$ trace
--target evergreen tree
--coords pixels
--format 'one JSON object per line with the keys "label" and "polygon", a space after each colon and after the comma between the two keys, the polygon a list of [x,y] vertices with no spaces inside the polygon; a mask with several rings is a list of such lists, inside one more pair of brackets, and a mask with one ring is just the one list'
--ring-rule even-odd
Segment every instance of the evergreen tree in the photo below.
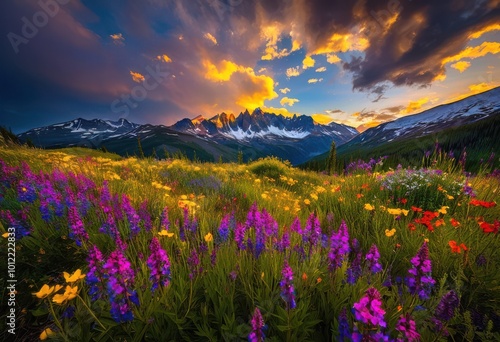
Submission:
{"label": "evergreen tree", "polygon": [[138,143],[139,157],[141,158],[145,158],[145,154],[144,153],[141,142],[139,135],[137,138]]}
{"label": "evergreen tree", "polygon": [[334,141],[332,141],[327,164],[327,171],[329,175],[331,175],[335,169],[337,153],[336,155],[336,145]]}

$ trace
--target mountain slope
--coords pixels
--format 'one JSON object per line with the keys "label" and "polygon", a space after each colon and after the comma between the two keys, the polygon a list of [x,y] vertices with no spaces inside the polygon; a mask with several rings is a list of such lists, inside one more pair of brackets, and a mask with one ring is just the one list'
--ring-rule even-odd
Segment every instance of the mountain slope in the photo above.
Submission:
{"label": "mountain slope", "polygon": [[104,120],[98,119],[88,120],[79,118],[71,121],[33,129],[18,135],[19,139],[23,141],[31,140],[37,146],[48,148],[55,148],[75,146],[100,147],[101,141],[122,135],[140,126],[127,120],[122,118],[117,121]]}
{"label": "mountain slope", "polygon": [[[421,160],[425,153],[436,150],[436,146],[443,151],[452,152],[457,159],[466,147],[468,162],[472,167],[477,166],[481,159],[487,159],[492,152],[498,155],[500,151],[500,88],[496,88],[487,92],[470,97],[454,103],[433,108],[422,113],[406,117],[369,129],[337,149],[339,168],[345,163],[359,158],[363,159],[376,158],[380,156],[388,156],[385,164],[392,166],[409,161]],[[325,169],[328,152],[314,158],[302,165],[303,167],[321,170]]]}

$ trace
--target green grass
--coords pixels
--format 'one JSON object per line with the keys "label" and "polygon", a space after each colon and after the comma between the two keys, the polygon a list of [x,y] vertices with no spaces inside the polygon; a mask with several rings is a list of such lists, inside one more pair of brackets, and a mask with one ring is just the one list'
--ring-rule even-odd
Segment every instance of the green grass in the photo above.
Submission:
{"label": "green grass", "polygon": [[[369,287],[375,287],[381,294],[387,329],[382,330],[393,338],[403,337],[395,327],[400,316],[407,313],[413,317],[423,341],[446,340],[433,326],[431,320],[443,295],[453,289],[461,300],[453,318],[443,324],[453,340],[499,340],[500,294],[497,290],[499,282],[500,243],[497,234],[482,232],[481,222],[492,224],[500,218],[499,206],[487,208],[470,204],[471,198],[463,191],[464,185],[470,186],[480,201],[498,202],[499,178],[487,176],[490,169],[468,178],[444,155],[436,155],[436,162],[425,159],[414,165],[416,170],[422,166],[443,172],[396,170],[387,172],[359,171],[352,175],[332,176],[299,169],[273,158],[262,159],[248,164],[191,162],[184,159],[163,160],[128,158],[93,150],[75,148],[52,151],[19,147],[0,147],[0,174],[0,232],[4,233],[11,224],[4,213],[8,210],[32,233],[16,240],[17,314],[17,340],[36,340],[45,328],[53,329],[55,340],[143,341],[170,340],[211,341],[246,340],[251,329],[250,320],[256,306],[263,313],[267,340],[338,340],[340,311],[346,307],[349,324],[367,333],[379,328],[356,321],[351,309]],[[45,284],[66,286],[62,272],[72,273],[79,268],[89,273],[88,254],[90,247],[97,246],[107,259],[117,248],[117,240],[100,230],[108,218],[103,192],[106,183],[113,199],[110,209],[120,235],[128,247],[119,249],[129,261],[136,275],[130,287],[137,292],[140,306],[132,305],[133,321],[119,324],[111,318],[109,295],[104,287],[101,299],[91,300],[87,278],[76,282],[79,296],[59,305],[52,302],[53,294],[43,300],[32,296]],[[362,256],[362,274],[355,284],[348,284],[346,271],[354,262],[355,252],[346,255],[340,269],[328,269],[329,239],[344,220],[351,240],[357,238]],[[398,285],[397,278],[407,276],[413,258],[424,242],[428,241],[433,277],[436,282],[429,299],[423,300],[409,293],[404,281]],[[258,258],[249,249],[239,250],[235,235],[235,222],[246,223],[253,202],[267,218],[268,229],[278,231],[268,234],[264,242],[265,249]],[[151,252],[149,246],[155,236],[170,259],[171,278],[168,286],[152,291],[147,260]],[[64,212],[44,221],[41,208],[46,181],[52,185],[64,204]],[[303,229],[312,217],[316,217],[327,240],[314,246],[291,228],[297,218]],[[290,310],[280,295],[284,260],[292,266],[297,307]],[[153,227],[148,231],[144,218],[139,222],[140,232],[133,236],[130,220],[120,211],[125,194],[136,211],[150,214]],[[77,244],[69,226],[68,207],[89,207],[81,216],[88,238]],[[377,245],[383,270],[371,275],[364,257],[372,245]],[[223,218],[234,214],[228,240],[223,242],[218,229]],[[432,230],[417,222],[424,214],[413,210],[412,206],[437,214],[431,221]],[[171,237],[161,234],[161,212],[167,207]],[[250,224],[244,240],[255,248],[258,227]],[[35,188],[36,197],[31,204],[18,196],[26,186]],[[452,253],[450,241],[466,245],[467,251]],[[290,247],[282,249],[277,245],[285,233],[289,233]],[[6,288],[7,264],[1,263],[0,283]],[[194,250],[199,256],[199,269],[188,262]],[[75,310],[72,318],[61,316],[70,306]],[[5,259],[8,239],[0,241]],[[391,275],[392,286],[383,285]],[[2,312],[7,312],[6,302],[2,300]],[[72,192],[77,201],[71,204]]]}

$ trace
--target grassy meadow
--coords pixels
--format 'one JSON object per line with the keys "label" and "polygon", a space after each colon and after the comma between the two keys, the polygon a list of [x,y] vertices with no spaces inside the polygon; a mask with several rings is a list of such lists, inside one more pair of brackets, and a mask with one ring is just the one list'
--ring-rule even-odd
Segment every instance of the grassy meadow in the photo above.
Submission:
{"label": "grassy meadow", "polygon": [[[354,162],[345,174],[331,175],[301,170],[270,157],[247,164],[194,162],[184,159],[161,160],[130,158],[84,149],[43,150],[12,146],[0,148],[0,235],[2,258],[7,261],[8,242],[15,242],[16,310],[16,340],[99,341],[492,341],[500,341],[500,209],[497,205],[500,185],[498,158],[485,161],[478,173],[469,174],[463,164],[444,153],[427,155],[419,164],[388,169],[380,159],[377,163]],[[2,313],[7,312],[7,263],[2,261],[0,276],[2,287]],[[3,337],[12,341],[12,336],[4,331]]]}

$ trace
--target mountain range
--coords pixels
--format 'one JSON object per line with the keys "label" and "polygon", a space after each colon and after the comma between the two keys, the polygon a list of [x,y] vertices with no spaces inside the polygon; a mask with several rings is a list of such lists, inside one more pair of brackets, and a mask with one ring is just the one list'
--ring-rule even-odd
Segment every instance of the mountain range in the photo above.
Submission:
{"label": "mountain range", "polygon": [[271,155],[288,160],[295,165],[304,163],[312,159],[321,160],[330,149],[332,141],[343,151],[358,151],[432,135],[445,130],[465,126],[495,116],[500,112],[500,86],[489,91],[449,104],[438,106],[418,114],[403,117],[359,133],[355,128],[338,123],[322,124],[315,122],[310,116],[298,115],[291,117],[265,112],[258,108],[251,113],[247,110],[237,115],[221,113],[207,119],[200,115],[192,119],[185,118],[170,126],[132,123],[123,118],[116,121],[98,119],[88,120],[81,118],[66,122],[33,129],[18,135],[21,141],[31,141],[34,145],[46,148],[58,148],[74,146],[85,146],[95,148],[105,147],[109,151],[124,155],[139,154],[139,142],[145,155],[155,154],[160,157],[166,154],[181,153],[189,157],[207,161],[214,161],[221,158],[225,161],[236,161],[239,153],[243,154],[245,160],[252,160]]}

